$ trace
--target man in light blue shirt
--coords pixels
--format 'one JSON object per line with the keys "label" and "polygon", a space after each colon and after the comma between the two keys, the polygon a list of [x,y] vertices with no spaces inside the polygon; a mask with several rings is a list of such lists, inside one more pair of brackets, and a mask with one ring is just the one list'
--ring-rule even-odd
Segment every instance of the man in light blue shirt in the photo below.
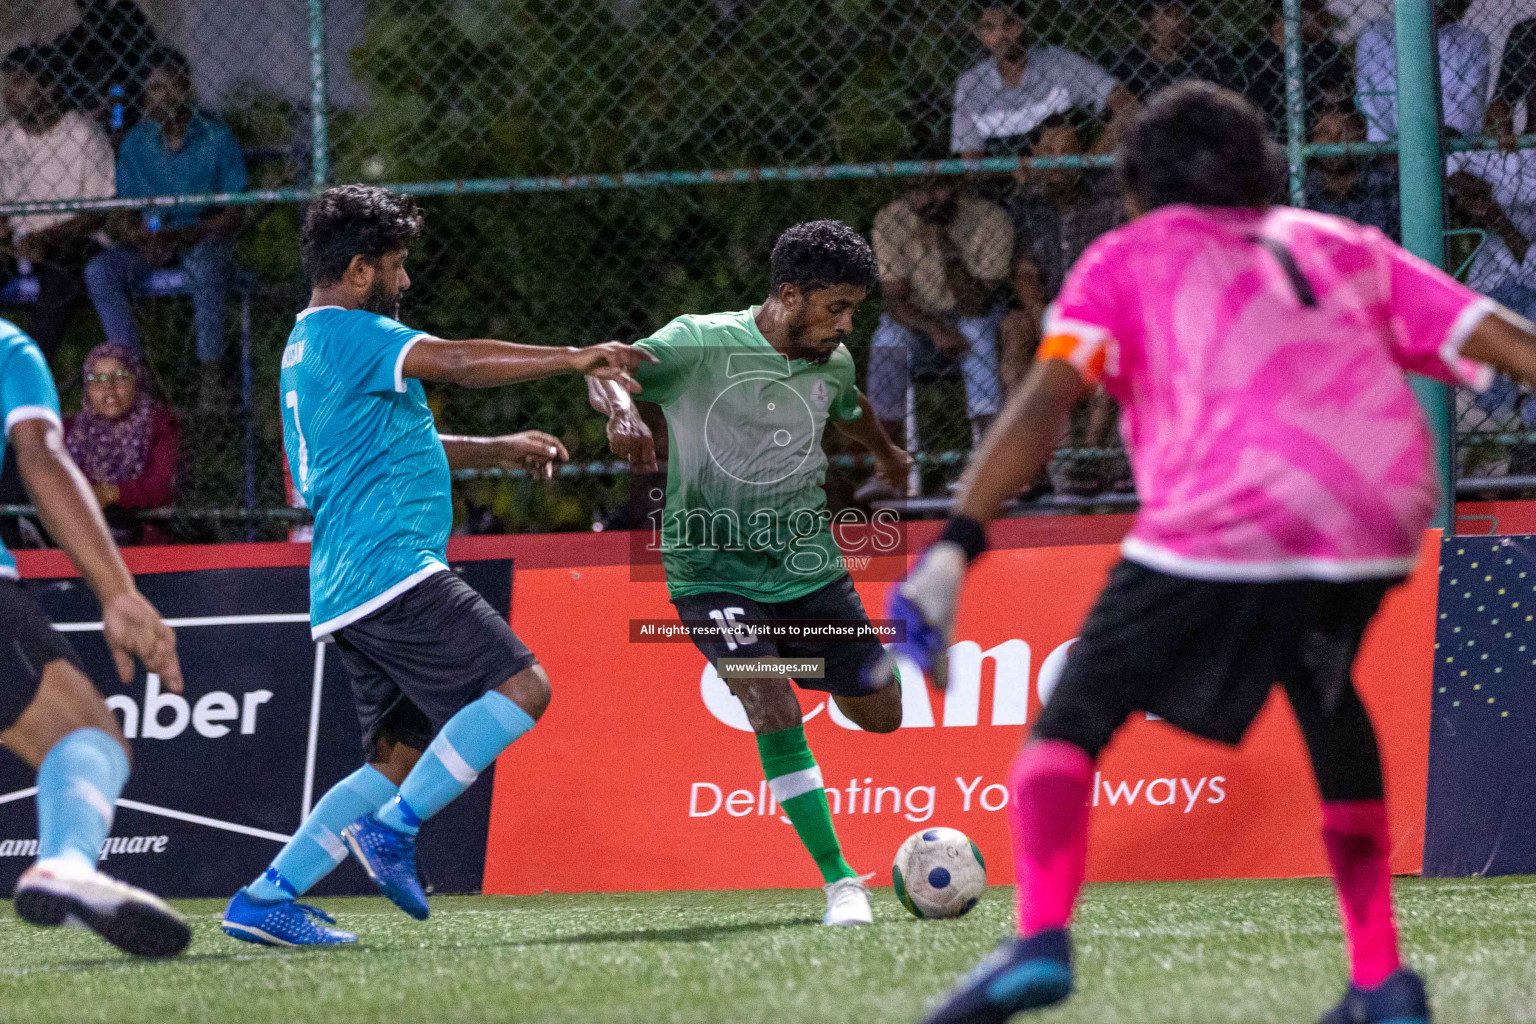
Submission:
{"label": "man in light blue shirt", "polygon": [[[181,952],[192,938],[190,928],[176,911],[150,894],[106,876],[97,869],[103,843],[112,828],[115,804],[129,775],[128,748],[118,722],[89,678],[66,634],[56,631],[30,595],[19,586],[16,560],[0,546],[0,743],[36,770],[37,860],[19,877],[13,899],[17,917],[34,925],[53,928],[68,922],[86,926],[128,953],[161,958]],[[47,530],[69,556],[102,606],[102,634],[123,683],[132,681],[136,659],[172,693],[184,690],[174,634],[136,587],[113,542],[89,486],[65,448],[54,381],[38,345],[10,323],[0,319],[0,420],[7,443]]]}
{"label": "man in light blue shirt", "polygon": [[415,838],[421,823],[448,804],[544,713],[551,692],[544,670],[502,617],[447,566],[447,541],[452,521],[451,468],[527,467],[544,474],[566,453],[557,439],[536,431],[491,438],[441,436],[425,399],[423,380],[482,388],[576,372],[641,390],[628,371],[656,357],[615,342],[581,349],[510,344],[492,340],[447,341],[407,327],[397,320],[400,295],[410,284],[403,262],[423,223],[412,199],[374,186],[350,185],[326,190],[310,204],[300,236],[302,261],[313,286],[309,307],[300,314],[281,359],[281,412],[291,477],[315,517],[311,567],[311,620],[314,637],[332,639],[351,677],[367,763],[328,791],[264,874],[234,895],[225,912],[223,929],[234,938],[266,945],[325,945],[355,942],[355,935],[326,926],[324,915],[295,901],[352,852],[385,895],[416,919],[430,913],[415,869]]}
{"label": "man in light blue shirt", "polygon": [[[125,226],[123,242],[93,259],[86,267],[87,288],[109,340],[137,347],[140,342],[132,307],[135,290],[155,271],[178,262],[192,290],[197,355],[204,368],[204,405],[216,404],[219,361],[225,352],[225,302],[233,270],[232,244],[243,220],[238,207],[177,206],[131,216]],[[160,47],[147,56],[144,90],[145,117],[126,136],[116,165],[117,193],[121,198],[238,192],[248,187],[242,149],[227,125],[193,108],[190,66],[178,52]]]}

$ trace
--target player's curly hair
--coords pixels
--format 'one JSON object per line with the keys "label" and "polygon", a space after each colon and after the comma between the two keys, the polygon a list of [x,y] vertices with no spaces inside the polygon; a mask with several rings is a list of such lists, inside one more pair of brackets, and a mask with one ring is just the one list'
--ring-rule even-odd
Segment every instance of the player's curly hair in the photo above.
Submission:
{"label": "player's curly hair", "polygon": [[1282,198],[1285,181],[1285,165],[1282,154],[1270,136],[1266,117],[1250,102],[1234,92],[1207,82],[1181,82],[1156,94],[1137,115],[1119,145],[1120,174],[1123,187],[1145,211],[1180,203],[1221,207],[1263,208]]}
{"label": "player's curly hair", "polygon": [[322,287],[339,282],[355,255],[360,255],[372,264],[388,253],[408,247],[421,232],[425,221],[413,197],[372,185],[350,184],[327,189],[310,202],[299,237],[302,267],[314,286]]}
{"label": "player's curly hair", "polygon": [[775,294],[783,283],[790,283],[807,292],[845,284],[871,288],[878,282],[878,265],[868,242],[849,225],[841,221],[828,219],[799,223],[784,231],[777,240],[772,250],[770,292]]}

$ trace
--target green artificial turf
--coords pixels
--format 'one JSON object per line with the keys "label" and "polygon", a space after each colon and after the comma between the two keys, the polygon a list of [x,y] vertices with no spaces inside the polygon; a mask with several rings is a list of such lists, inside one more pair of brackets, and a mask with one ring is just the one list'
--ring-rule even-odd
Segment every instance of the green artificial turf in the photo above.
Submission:
{"label": "green artificial turf", "polygon": [[[1010,890],[996,886],[970,916],[958,921],[917,921],[906,914],[889,890],[876,891],[876,925],[861,929],[821,928],[821,891],[436,898],[430,921],[416,923],[377,898],[320,900],[363,940],[356,947],[299,951],[266,949],[229,940],[217,930],[218,902],[181,903],[195,923],[194,946],[178,961],[148,963],[121,956],[84,931],[32,929],[0,909],[0,1021],[49,1021],[380,1024],[384,1022],[898,1022],[918,1020],[925,1005],[1005,933],[1012,918]],[[1330,889],[1323,881],[1108,885],[1089,887],[1075,929],[1080,989],[1064,1007],[1033,1018],[1046,1022],[1312,1022],[1343,989],[1340,936]],[[1440,1022],[1536,1022],[1536,879],[1400,881],[1398,895],[1408,956],[1426,974]]]}

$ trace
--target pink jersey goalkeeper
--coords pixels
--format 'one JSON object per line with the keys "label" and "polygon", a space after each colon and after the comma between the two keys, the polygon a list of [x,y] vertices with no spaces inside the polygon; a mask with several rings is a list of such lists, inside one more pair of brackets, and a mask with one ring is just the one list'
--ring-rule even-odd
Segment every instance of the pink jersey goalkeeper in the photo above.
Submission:
{"label": "pink jersey goalkeeper", "polygon": [[1498,307],[1392,243],[1380,232],[1343,219],[1279,206],[1265,211],[1173,206],[1154,211],[1098,239],[1075,265],[1047,315],[1039,359],[1065,358],[1091,382],[1100,382],[1121,405],[1121,428],[1132,461],[1141,510],[1122,548],[1126,559],[1162,572],[1195,579],[1261,581],[1304,578],[1337,581],[1398,576],[1409,572],[1441,493],[1432,462],[1433,441],[1404,370],[1484,389],[1493,371],[1459,355],[1476,322]]}

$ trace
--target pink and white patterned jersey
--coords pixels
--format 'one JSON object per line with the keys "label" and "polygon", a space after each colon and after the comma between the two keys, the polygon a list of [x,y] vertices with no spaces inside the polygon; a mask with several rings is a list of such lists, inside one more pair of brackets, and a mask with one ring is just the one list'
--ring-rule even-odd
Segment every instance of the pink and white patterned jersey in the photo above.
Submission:
{"label": "pink and white patterned jersey", "polygon": [[1493,371],[1460,356],[1460,348],[1479,320],[1498,307],[1392,243],[1379,231],[1326,215],[1277,206],[1265,211],[1175,206],[1161,208],[1098,239],[1075,265],[1047,315],[1039,359],[1066,358],[1091,382],[1101,382],[1122,407],[1121,429],[1130,454],[1142,509],[1122,548],[1127,559],[1168,574],[1200,579],[1258,581],[1305,578],[1337,581],[1406,575],[1439,499],[1432,440],[1404,370],[1484,389]]}

